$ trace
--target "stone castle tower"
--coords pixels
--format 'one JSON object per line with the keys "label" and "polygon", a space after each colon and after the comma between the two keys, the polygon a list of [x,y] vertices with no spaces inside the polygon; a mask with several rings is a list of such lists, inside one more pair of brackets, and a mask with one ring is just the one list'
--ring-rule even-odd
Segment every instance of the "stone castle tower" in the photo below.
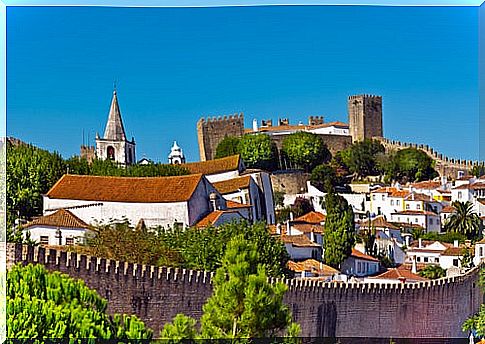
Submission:
{"label": "stone castle tower", "polygon": [[363,141],[364,139],[376,137],[383,137],[382,114],[382,97],[373,95],[356,95],[348,97],[349,129],[353,142],[359,141]]}
{"label": "stone castle tower", "polygon": [[108,159],[124,165],[134,164],[136,162],[135,157],[135,142],[133,137],[131,141],[127,141],[118,102],[116,90],[114,90],[107,123],[103,138],[99,138],[99,134],[96,134],[96,154],[97,158],[104,160]]}
{"label": "stone castle tower", "polygon": [[229,115],[230,116],[208,118],[207,120],[203,118],[198,121],[197,126],[197,131],[200,156],[201,161],[211,160],[215,158],[217,145],[227,136],[234,136],[239,137],[244,134],[244,119],[243,112],[239,114]]}

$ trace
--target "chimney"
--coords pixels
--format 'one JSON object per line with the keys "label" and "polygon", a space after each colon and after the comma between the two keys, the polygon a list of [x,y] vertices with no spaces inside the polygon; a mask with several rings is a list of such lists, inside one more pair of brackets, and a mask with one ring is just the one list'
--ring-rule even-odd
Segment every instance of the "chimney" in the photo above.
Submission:
{"label": "chimney", "polygon": [[215,192],[211,192],[213,193],[210,193],[209,198],[212,208],[213,211],[217,210],[217,194]]}
{"label": "chimney", "polygon": [[412,268],[411,272],[415,274],[417,273],[416,261],[416,257],[414,255],[412,262]]}
{"label": "chimney", "polygon": [[294,220],[294,216],[293,212],[290,212],[289,217],[290,215],[290,221],[293,221]]}
{"label": "chimney", "polygon": [[422,248],[422,240],[420,237],[418,240],[418,248]]}
{"label": "chimney", "polygon": [[406,246],[409,247],[410,245],[410,235],[406,235],[405,238]]}
{"label": "chimney", "polygon": [[253,132],[257,132],[258,130],[258,123],[257,119],[253,119]]}
{"label": "chimney", "polygon": [[459,247],[459,241],[458,240],[454,240],[453,245],[453,247]]}
{"label": "chimney", "polygon": [[280,223],[279,222],[276,226],[276,234],[281,235],[281,227],[282,227]]}
{"label": "chimney", "polygon": [[313,231],[311,231],[310,234],[310,240],[313,242],[315,242],[315,236]]}
{"label": "chimney", "polygon": [[287,233],[286,233],[289,237],[291,234],[291,228],[290,221],[287,221]]}

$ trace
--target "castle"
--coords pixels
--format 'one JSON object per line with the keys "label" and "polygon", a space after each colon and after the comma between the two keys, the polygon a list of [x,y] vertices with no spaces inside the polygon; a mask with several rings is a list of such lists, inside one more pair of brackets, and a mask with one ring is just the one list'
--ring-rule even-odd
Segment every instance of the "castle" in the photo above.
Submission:
{"label": "castle", "polygon": [[[239,137],[246,133],[268,133],[275,142],[279,151],[281,150],[283,138],[290,133],[298,131],[312,132],[320,136],[332,153],[346,148],[354,142],[370,138],[383,137],[382,114],[382,97],[373,95],[353,95],[348,98],[348,104],[349,124],[338,122],[325,123],[322,116],[310,116],[307,124],[290,125],[288,119],[279,119],[277,127],[272,125],[272,120],[263,120],[260,128],[255,121],[252,129],[244,129],[244,118],[243,113],[216,118],[200,119],[197,124],[197,131],[200,155],[200,161],[215,159],[217,145],[227,136],[234,136]],[[287,168],[286,163],[280,153],[280,168]]]}
{"label": "castle", "polygon": [[96,133],[96,147],[82,145],[81,147],[80,154],[81,158],[86,158],[90,163],[95,157],[104,160],[111,160],[123,166],[127,165],[136,164],[136,159],[135,148],[136,144],[133,137],[131,141],[127,140],[121,116],[116,90],[114,90],[109,113],[108,119],[103,137],[100,137],[98,133]]}

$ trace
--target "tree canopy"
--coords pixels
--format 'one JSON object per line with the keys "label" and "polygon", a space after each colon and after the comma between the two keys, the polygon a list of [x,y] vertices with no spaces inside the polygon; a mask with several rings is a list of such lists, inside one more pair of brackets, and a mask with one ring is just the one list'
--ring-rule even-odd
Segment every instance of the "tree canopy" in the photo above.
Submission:
{"label": "tree canopy", "polygon": [[192,339],[196,338],[211,339],[254,338],[265,338],[274,337],[284,332],[294,335],[299,332],[299,326],[291,322],[291,314],[288,308],[283,302],[283,297],[287,288],[285,284],[278,282],[271,285],[268,281],[264,265],[259,264],[257,245],[246,239],[241,235],[237,235],[228,242],[222,261],[222,265],[217,269],[213,282],[213,294],[203,307],[203,314],[200,321],[201,325],[200,334],[195,328],[196,322],[192,319],[183,315],[177,315],[172,324],[167,324],[161,332],[162,339]]}
{"label": "tree canopy", "polygon": [[446,270],[445,270],[438,265],[428,265],[422,270],[417,273],[422,277],[430,279],[436,279],[441,278],[446,276]]}
{"label": "tree canopy", "polygon": [[227,136],[217,145],[216,150],[215,158],[221,158],[234,155],[239,154],[239,147],[240,139],[239,137],[231,136]]}
{"label": "tree canopy", "polygon": [[323,243],[324,255],[324,263],[338,269],[339,269],[341,264],[346,258],[350,256],[355,242],[355,231],[354,214],[352,208],[343,197],[335,193],[334,189],[329,189],[325,197],[324,204],[327,214],[324,229],[324,239]]}
{"label": "tree canopy", "polygon": [[107,301],[99,296],[97,292],[87,288],[82,280],[75,280],[66,275],[56,272],[48,272],[43,265],[15,265],[7,273],[7,338],[42,339],[62,338],[68,340],[72,338],[125,339],[151,339],[152,331],[146,327],[142,321],[135,316],[121,315],[117,314],[112,317],[106,314]]}
{"label": "tree canopy", "polygon": [[312,171],[310,177],[311,184],[321,191],[323,191],[330,187],[334,187],[341,184],[341,178],[337,176],[335,169],[331,165],[327,164],[323,164],[315,167]]}
{"label": "tree canopy", "polygon": [[407,148],[405,149],[399,150],[390,156],[382,162],[383,166],[382,167],[386,174],[388,179],[395,180],[402,183],[419,181],[430,180],[438,176],[438,174],[434,169],[435,162],[431,157],[421,150],[414,148]]}
{"label": "tree canopy", "polygon": [[447,232],[454,232],[459,233],[466,236],[469,240],[475,240],[479,238],[481,233],[481,222],[480,218],[473,208],[473,204],[469,201],[465,202],[455,201],[451,205],[456,209],[448,218],[444,226]]}
{"label": "tree canopy", "polygon": [[271,171],[277,168],[278,164],[277,157],[277,148],[271,137],[265,134],[245,134],[240,140],[238,148],[240,154],[247,167],[252,168],[257,168]]}
{"label": "tree canopy", "polygon": [[340,156],[343,162],[348,168],[350,172],[354,174],[359,178],[370,176],[377,175],[381,172],[377,162],[378,156],[384,155],[385,151],[384,146],[379,141],[367,139],[366,140],[355,143],[341,152]]}
{"label": "tree canopy", "polygon": [[283,140],[282,152],[294,166],[309,172],[317,165],[327,162],[331,159],[331,155],[327,147],[320,136],[312,133],[300,131],[289,135]]}

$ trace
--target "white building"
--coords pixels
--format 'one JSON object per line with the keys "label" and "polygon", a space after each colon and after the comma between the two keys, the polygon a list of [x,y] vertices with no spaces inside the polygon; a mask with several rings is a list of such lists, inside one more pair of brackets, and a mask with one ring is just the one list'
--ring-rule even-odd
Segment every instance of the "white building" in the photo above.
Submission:
{"label": "white building", "polygon": [[91,231],[89,225],[69,211],[64,209],[59,209],[53,213],[45,216],[41,216],[29,222],[22,227],[22,233],[25,240],[28,237],[34,241],[44,245],[71,245],[81,243],[85,234]]}
{"label": "white building", "polygon": [[441,233],[441,221],[440,216],[433,212],[430,211],[408,210],[392,213],[391,214],[391,222],[408,223],[421,226],[428,232]]}
{"label": "white building", "polygon": [[438,265],[445,270],[453,267],[462,268],[461,264],[465,250],[472,250],[466,246],[460,245],[456,239],[453,244],[445,243],[437,241],[432,242],[419,239],[417,243],[413,243],[407,251],[406,264],[413,264],[413,260],[416,264],[427,265]]}
{"label": "white building", "polygon": [[65,175],[43,196],[44,214],[47,215],[62,208],[67,209],[86,223],[103,222],[126,219],[134,226],[141,218],[148,227],[159,226],[170,227],[174,225],[193,226],[208,214],[214,211],[227,209],[226,201],[222,196],[203,175],[197,174],[184,176],[139,178],[135,177],[113,177]]}
{"label": "white building", "polygon": [[245,133],[264,133],[271,136],[287,135],[302,131],[316,134],[337,135],[349,136],[350,134],[348,124],[336,121],[327,123],[323,123],[323,117],[310,117],[308,125],[301,123],[294,125],[290,125],[288,119],[279,119],[278,125],[272,125],[272,120],[262,120],[259,128],[256,120],[253,120],[253,125],[252,129],[247,129]]}
{"label": "white building", "polygon": [[172,148],[171,146],[171,151],[168,157],[168,160],[169,164],[184,164],[185,162],[185,157],[181,148],[178,146],[176,141],[174,141]]}
{"label": "white building", "polygon": [[109,115],[104,134],[105,135],[101,138],[97,132],[96,137],[96,155],[98,159],[107,160],[111,160],[123,165],[128,165],[136,163],[135,144],[134,138],[130,141],[127,140],[122,120],[118,102],[116,90],[114,90]]}
{"label": "white building", "polygon": [[354,248],[350,257],[347,258],[341,265],[341,272],[345,274],[354,276],[361,277],[367,276],[375,274],[379,272],[379,261],[378,259],[363,253]]}
{"label": "white building", "polygon": [[291,260],[298,261],[310,259],[322,260],[322,246],[312,241],[305,235],[301,234],[302,235],[281,235],[280,237],[285,245],[287,251],[290,256]]}

